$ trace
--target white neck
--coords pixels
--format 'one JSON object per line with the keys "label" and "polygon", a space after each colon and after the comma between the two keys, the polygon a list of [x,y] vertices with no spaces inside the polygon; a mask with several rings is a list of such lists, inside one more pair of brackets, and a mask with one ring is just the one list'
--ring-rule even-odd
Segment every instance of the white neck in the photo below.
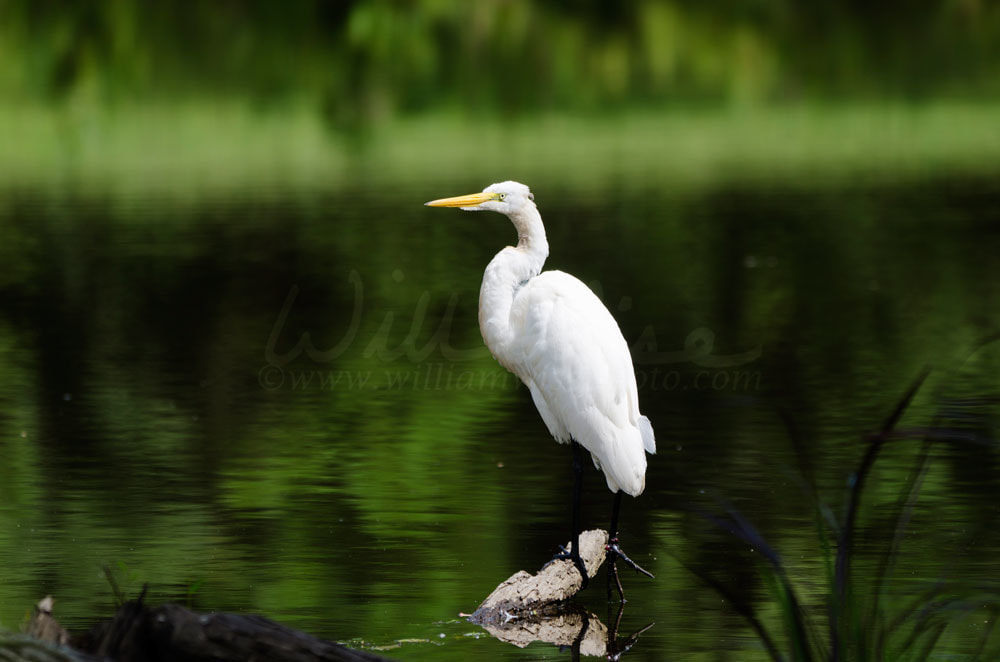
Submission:
{"label": "white neck", "polygon": [[497,359],[506,367],[511,367],[505,359],[506,351],[513,336],[510,319],[510,311],[516,293],[526,282],[540,273],[548,254],[549,249],[541,216],[533,203],[529,203],[509,217],[518,232],[519,241],[516,247],[506,247],[491,260],[484,273],[480,295],[479,319],[481,332],[486,345]]}

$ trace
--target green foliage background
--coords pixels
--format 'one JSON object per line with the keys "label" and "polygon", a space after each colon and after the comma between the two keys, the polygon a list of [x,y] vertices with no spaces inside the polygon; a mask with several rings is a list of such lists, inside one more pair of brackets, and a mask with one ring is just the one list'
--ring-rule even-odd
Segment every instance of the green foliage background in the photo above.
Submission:
{"label": "green foliage background", "polygon": [[583,110],[668,103],[744,104],[823,99],[926,99],[940,96],[995,99],[1000,92],[1000,5],[988,0],[894,0],[880,3],[776,0],[712,0],[707,2],[519,0],[423,0],[259,1],[193,3],[128,0],[65,3],[56,1],[4,0],[0,5],[0,94],[5,100],[86,101],[112,105],[127,99],[167,99],[236,96],[263,106],[275,103],[306,104],[338,126],[449,106],[510,112],[544,109]]}

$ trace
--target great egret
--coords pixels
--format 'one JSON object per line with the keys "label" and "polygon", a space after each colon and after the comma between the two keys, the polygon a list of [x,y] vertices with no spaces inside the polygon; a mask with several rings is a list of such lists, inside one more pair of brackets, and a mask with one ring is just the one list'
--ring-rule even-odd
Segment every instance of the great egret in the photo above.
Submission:
{"label": "great egret", "polygon": [[543,223],[528,186],[508,180],[491,185],[479,193],[435,200],[425,204],[436,207],[458,207],[466,211],[494,210],[507,216],[518,230],[518,246],[504,248],[488,263],[480,290],[479,323],[484,342],[498,362],[519,377],[529,389],[536,408],[553,437],[559,442],[572,444],[574,479],[571,550],[555,556],[572,560],[582,576],[582,586],[589,584],[586,569],[579,555],[580,507],[583,461],[582,448],[589,451],[596,467],[602,470],[614,496],[607,551],[609,556],[608,595],[610,599],[612,576],[620,596],[624,597],[615,562],[618,557],[636,570],[653,577],[628,558],[620,548],[616,532],[622,492],[636,497],[645,489],[646,453],[655,454],[655,439],[650,421],[639,412],[637,389],[630,353],[617,323],[598,297],[576,277],[560,271],[541,271],[549,250]]}

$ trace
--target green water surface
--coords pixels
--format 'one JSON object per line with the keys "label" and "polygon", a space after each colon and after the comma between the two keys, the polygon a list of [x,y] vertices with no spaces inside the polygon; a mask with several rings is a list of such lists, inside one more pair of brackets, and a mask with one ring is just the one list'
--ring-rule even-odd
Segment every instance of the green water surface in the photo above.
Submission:
{"label": "green water surface", "polygon": [[[733,508],[747,516],[777,551],[824,638],[831,535],[811,486],[834,520],[841,518],[849,477],[865,450],[863,435],[877,428],[924,365],[934,370],[901,425],[940,425],[988,441],[996,434],[1000,344],[977,345],[1000,328],[1000,185],[988,169],[905,167],[905,178],[850,169],[841,177],[792,165],[770,178],[758,170],[677,183],[684,160],[658,165],[647,147],[648,170],[633,161],[589,161],[574,174],[523,162],[504,172],[496,159],[439,169],[411,155],[412,175],[336,165],[333,179],[298,188],[278,177],[256,187],[253,172],[231,186],[204,187],[183,178],[183,195],[151,171],[155,185],[120,190],[71,169],[58,186],[44,187],[34,175],[0,195],[0,625],[15,629],[38,598],[53,594],[58,618],[69,628],[84,628],[115,609],[105,566],[129,597],[148,583],[150,601],[180,601],[197,609],[259,613],[313,633],[412,660],[555,659],[570,655],[547,643],[516,649],[460,618],[516,569],[536,570],[568,538],[570,451],[551,441],[526,392],[483,348],[477,325],[478,281],[492,254],[517,238],[504,217],[424,208],[425,200],[468,192],[527,171],[552,244],[548,266],[576,274],[603,298],[633,349],[642,410],[655,426],[659,452],[650,462],[646,493],[623,506],[622,544],[656,579],[623,574],[629,599],[620,635],[655,622],[629,653],[629,659],[767,660],[761,641],[729,603],[688,569],[709,573],[752,604],[779,641],[784,641],[781,607],[761,553],[706,518]],[[888,607],[903,605],[937,582],[955,583],[973,594],[993,587],[1000,553],[998,451],[991,443],[935,444],[885,589]],[[888,445],[866,487],[857,540],[859,591],[897,529],[892,510],[917,470],[918,442]],[[957,656],[974,654],[998,607],[985,598],[955,609],[937,650]],[[601,475],[587,467],[584,525],[607,526],[611,500]],[[579,600],[608,624],[602,577]],[[894,172],[892,159],[882,153],[879,173]]]}

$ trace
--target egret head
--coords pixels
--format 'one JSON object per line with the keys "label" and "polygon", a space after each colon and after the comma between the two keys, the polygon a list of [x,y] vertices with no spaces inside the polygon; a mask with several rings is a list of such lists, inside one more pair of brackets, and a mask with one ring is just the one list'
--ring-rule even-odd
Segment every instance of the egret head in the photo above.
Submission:
{"label": "egret head", "polygon": [[458,207],[466,211],[475,211],[490,210],[499,212],[509,216],[516,215],[525,208],[534,207],[534,196],[526,185],[512,181],[507,181],[489,185],[481,193],[477,193],[449,198],[435,200],[425,203],[427,206],[444,207]]}

